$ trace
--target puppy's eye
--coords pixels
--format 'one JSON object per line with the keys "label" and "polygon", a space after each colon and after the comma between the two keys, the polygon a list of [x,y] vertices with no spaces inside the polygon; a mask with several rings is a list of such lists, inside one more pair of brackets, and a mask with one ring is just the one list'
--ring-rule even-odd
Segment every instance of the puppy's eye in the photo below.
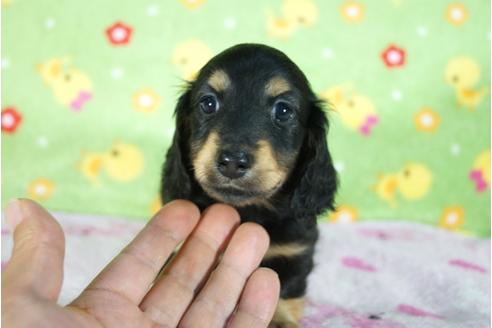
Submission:
{"label": "puppy's eye", "polygon": [[217,99],[213,96],[205,96],[200,102],[200,107],[202,111],[206,114],[211,114],[215,113],[218,109],[219,106],[218,105]]}
{"label": "puppy's eye", "polygon": [[286,103],[284,102],[279,102],[274,105],[273,111],[273,115],[275,120],[280,123],[283,123],[289,120],[293,117],[294,113],[293,109]]}

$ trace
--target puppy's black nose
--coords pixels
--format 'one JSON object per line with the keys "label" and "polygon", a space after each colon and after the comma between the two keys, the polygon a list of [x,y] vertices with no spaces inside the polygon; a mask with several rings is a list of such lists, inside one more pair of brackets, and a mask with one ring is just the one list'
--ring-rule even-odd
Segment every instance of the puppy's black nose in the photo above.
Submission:
{"label": "puppy's black nose", "polygon": [[222,175],[231,179],[236,179],[244,176],[246,172],[250,169],[251,165],[250,158],[246,152],[240,151],[235,152],[229,151],[223,151],[218,158],[218,169]]}

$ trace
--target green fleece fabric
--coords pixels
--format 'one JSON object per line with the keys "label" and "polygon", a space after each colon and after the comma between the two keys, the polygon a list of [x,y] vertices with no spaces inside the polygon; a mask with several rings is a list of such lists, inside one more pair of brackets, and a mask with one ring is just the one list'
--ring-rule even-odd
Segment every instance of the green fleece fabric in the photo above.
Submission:
{"label": "green fleece fabric", "polygon": [[173,111],[183,80],[192,79],[203,64],[214,55],[235,44],[245,42],[264,43],[284,51],[305,73],[319,97],[332,102],[333,110],[328,113],[331,123],[328,140],[342,184],[337,197],[338,210],[319,219],[337,222],[352,222],[358,220],[405,220],[421,222],[477,236],[490,236],[490,2],[471,0],[454,1],[402,0],[346,1],[296,0],[247,1],[183,0],[116,1],[2,0],[2,206],[11,197],[30,197],[38,200],[51,210],[107,214],[145,219],[157,208],[161,166],[174,131]]}

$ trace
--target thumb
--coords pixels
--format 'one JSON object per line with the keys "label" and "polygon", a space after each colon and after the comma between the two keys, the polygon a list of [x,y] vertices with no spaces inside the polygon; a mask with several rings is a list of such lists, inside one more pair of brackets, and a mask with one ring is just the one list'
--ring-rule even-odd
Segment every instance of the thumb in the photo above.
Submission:
{"label": "thumb", "polygon": [[62,229],[58,222],[44,209],[33,201],[25,199],[15,199],[8,203],[5,213],[7,221],[14,227],[14,245],[11,259],[2,275],[2,290],[9,290],[15,294],[24,292],[31,293],[54,301],[58,298],[63,278],[63,265],[65,241]]}

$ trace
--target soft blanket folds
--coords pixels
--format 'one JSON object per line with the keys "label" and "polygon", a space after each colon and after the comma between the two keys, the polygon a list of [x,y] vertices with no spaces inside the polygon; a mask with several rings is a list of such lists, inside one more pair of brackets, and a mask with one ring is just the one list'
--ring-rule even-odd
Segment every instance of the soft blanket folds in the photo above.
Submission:
{"label": "soft blanket folds", "polygon": [[[369,222],[353,224],[330,224],[324,223],[320,225],[321,234],[315,259],[316,267],[309,280],[307,306],[303,320],[303,327],[354,327],[358,328],[449,327],[481,328],[490,326],[490,239],[476,239],[413,223],[387,222]],[[61,213],[55,215],[60,221],[66,233],[67,248],[65,266],[65,279],[59,303],[67,304],[140,229],[144,223],[105,217],[94,217]],[[6,265],[11,252],[12,242],[11,234],[2,220],[2,268]]]}

